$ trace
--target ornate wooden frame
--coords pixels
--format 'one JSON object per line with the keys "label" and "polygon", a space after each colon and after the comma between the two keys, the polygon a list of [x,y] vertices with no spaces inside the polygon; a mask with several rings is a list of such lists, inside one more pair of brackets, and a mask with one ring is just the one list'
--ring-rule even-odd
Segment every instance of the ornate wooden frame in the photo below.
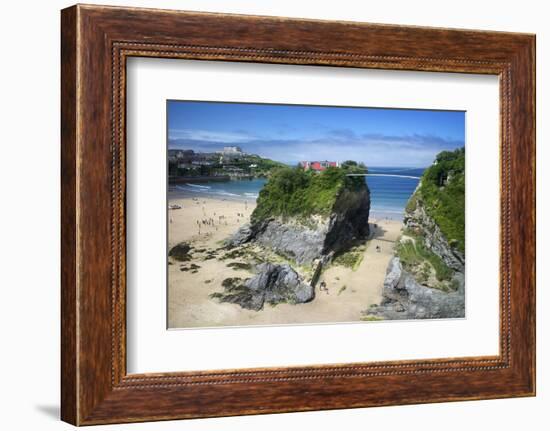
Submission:
{"label": "ornate wooden frame", "polygon": [[[62,11],[61,43],[62,49],[62,185],[62,374],[61,419],[77,425],[360,407],[535,395],[535,35],[263,17],[78,5]],[[127,375],[125,363],[125,67],[128,56],[136,56],[271,63],[492,74],[500,76],[501,136],[501,200],[500,355],[493,357],[468,357],[415,361],[343,364],[319,366]]]}

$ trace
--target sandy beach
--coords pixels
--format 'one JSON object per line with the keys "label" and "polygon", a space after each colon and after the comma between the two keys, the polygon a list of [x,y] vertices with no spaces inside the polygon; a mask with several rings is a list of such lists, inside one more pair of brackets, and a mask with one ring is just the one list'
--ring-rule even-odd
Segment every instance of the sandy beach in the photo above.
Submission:
{"label": "sandy beach", "polygon": [[[386,268],[392,256],[392,247],[400,235],[401,221],[370,218],[371,236],[367,243],[359,249],[363,256],[353,268],[334,263],[323,271],[316,288],[315,299],[305,304],[281,304],[274,306],[267,305],[260,311],[245,310],[236,304],[220,303],[208,295],[223,290],[221,282],[228,277],[251,277],[253,273],[249,270],[236,267],[235,263],[244,261],[238,257],[227,258],[227,252],[221,248],[224,240],[248,221],[255,206],[255,200],[234,200],[202,197],[174,198],[169,200],[169,205],[178,205],[182,208],[169,210],[169,248],[185,240],[192,248],[192,261],[180,262],[169,259],[168,316],[169,328],[181,328],[254,325],[268,325],[343,322],[359,322],[365,309],[380,302]],[[326,284],[327,290],[320,291],[319,286],[323,280]]]}

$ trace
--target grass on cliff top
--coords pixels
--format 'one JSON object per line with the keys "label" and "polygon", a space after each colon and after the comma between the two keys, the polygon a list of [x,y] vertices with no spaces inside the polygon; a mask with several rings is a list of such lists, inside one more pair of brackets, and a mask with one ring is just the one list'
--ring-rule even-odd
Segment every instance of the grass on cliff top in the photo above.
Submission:
{"label": "grass on cliff top", "polygon": [[407,211],[415,210],[419,198],[421,199],[428,214],[432,217],[451,246],[464,252],[465,248],[465,149],[461,148],[454,151],[445,151],[438,154],[435,163],[424,172],[418,192],[419,196],[413,195],[408,204]]}
{"label": "grass on cliff top", "polygon": [[366,185],[363,177],[349,177],[345,174],[359,172],[364,173],[366,169],[351,165],[346,165],[342,167],[330,167],[319,173],[310,170],[306,171],[300,167],[292,168],[282,168],[275,170],[260,192],[257,201],[257,205],[251,217],[253,223],[272,217],[297,217],[306,218],[313,215],[327,216],[331,213],[338,194],[344,189],[359,190]]}
{"label": "grass on cliff top", "polygon": [[[423,275],[427,279],[429,270],[426,266],[427,263],[434,269],[436,277],[438,281],[450,281],[454,272],[446,265],[442,259],[427,248],[422,237],[415,235],[407,230],[406,234],[414,239],[396,243],[396,253],[404,267],[411,272],[418,272],[421,277]],[[420,267],[421,271],[415,271]],[[426,280],[419,280],[422,282]]]}

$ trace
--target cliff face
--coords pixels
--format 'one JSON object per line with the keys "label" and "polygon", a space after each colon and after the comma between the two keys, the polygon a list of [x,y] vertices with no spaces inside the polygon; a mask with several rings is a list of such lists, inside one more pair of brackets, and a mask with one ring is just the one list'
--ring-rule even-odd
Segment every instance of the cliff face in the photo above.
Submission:
{"label": "cliff face", "polygon": [[451,246],[449,242],[442,232],[440,227],[426,211],[426,205],[419,195],[418,189],[413,197],[414,201],[413,205],[410,205],[405,214],[403,222],[405,229],[415,233],[423,238],[427,248],[443,260],[446,265],[456,271],[464,272],[465,260],[464,252],[459,249],[455,246]]}
{"label": "cliff face", "polygon": [[[319,259],[324,262],[329,261],[334,254],[350,246],[354,240],[367,237],[369,232],[368,221],[370,206],[370,193],[363,177],[347,177],[345,170],[335,168],[333,173],[311,174],[320,176],[311,178],[309,182],[301,183],[303,187],[289,188],[288,194],[276,195],[279,190],[271,191],[268,182],[267,192],[260,193],[257,209],[253,215],[252,222],[238,231],[227,243],[231,247],[254,241],[258,244],[269,248],[299,265],[310,265]],[[323,175],[331,176],[331,180],[322,191],[318,191]],[[315,199],[317,190],[321,203],[308,203],[307,199]],[[300,209],[300,198],[305,201]],[[302,174],[298,174],[298,181],[302,179]]]}
{"label": "cliff face", "polygon": [[425,171],[417,189],[410,199],[406,209],[403,225],[403,234],[395,249],[395,257],[390,261],[384,283],[383,298],[381,304],[369,310],[368,314],[387,319],[451,318],[464,317],[465,313],[464,289],[465,275],[464,230],[464,148],[453,152],[444,152],[438,155],[433,165]]}
{"label": "cliff face", "polygon": [[342,187],[335,201],[329,220],[322,251],[323,255],[330,256],[343,250],[350,246],[354,240],[367,238],[369,234],[369,228],[368,221],[370,209],[370,192],[363,178],[360,178],[361,183],[353,187]]}

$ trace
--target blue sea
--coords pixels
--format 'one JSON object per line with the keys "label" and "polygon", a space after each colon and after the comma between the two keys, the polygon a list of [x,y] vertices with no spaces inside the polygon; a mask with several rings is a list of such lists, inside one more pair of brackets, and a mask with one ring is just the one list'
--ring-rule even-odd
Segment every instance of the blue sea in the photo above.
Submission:
{"label": "blue sea", "polygon": [[403,168],[381,167],[373,167],[369,169],[369,173],[366,178],[371,194],[371,213],[373,217],[387,218],[401,220],[403,216],[405,207],[409,199],[414,192],[419,182],[419,179],[426,168]]}
{"label": "blue sea", "polygon": [[[382,167],[372,167],[365,178],[371,193],[371,218],[386,218],[401,220],[408,200],[418,185],[419,179],[425,168],[404,168]],[[170,197],[174,198],[180,196],[205,196],[229,199],[247,200],[251,201],[257,198],[260,191],[267,179],[253,179],[251,180],[235,180],[223,182],[190,183],[170,186]]]}

